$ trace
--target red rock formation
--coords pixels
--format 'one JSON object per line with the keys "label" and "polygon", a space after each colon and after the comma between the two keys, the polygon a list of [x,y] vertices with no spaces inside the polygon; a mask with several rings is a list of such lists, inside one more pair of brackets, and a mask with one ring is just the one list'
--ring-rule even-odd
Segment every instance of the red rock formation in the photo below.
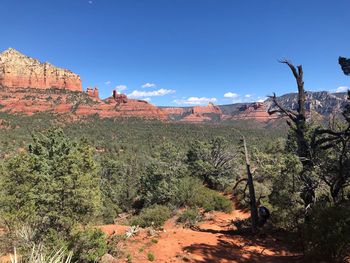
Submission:
{"label": "red rock formation", "polygon": [[210,103],[206,106],[195,106],[194,105],[192,114],[206,114],[211,113],[218,114],[222,114],[222,113],[219,107],[215,106],[212,102],[208,102]]}
{"label": "red rock formation", "polygon": [[210,103],[206,106],[197,106],[185,108],[181,108],[169,107],[162,108],[162,111],[167,115],[169,119],[182,121],[189,122],[199,122],[210,121],[214,120],[217,121],[221,119],[222,117],[222,112],[219,107],[215,106],[213,103],[209,102]]}
{"label": "red rock formation", "polygon": [[[112,117],[138,117],[150,119],[155,119],[166,120],[167,116],[164,112],[155,106],[145,101],[127,99],[126,95],[120,94],[116,99],[112,97],[105,100],[101,100],[95,97],[90,97],[87,92],[82,92],[80,93],[57,90],[49,90],[14,88],[10,88],[0,87],[0,112],[19,113],[30,115],[39,112],[50,112],[64,114],[68,113],[73,116],[87,116],[96,114],[103,118]],[[117,98],[125,98],[122,101]]]}
{"label": "red rock formation", "polygon": [[262,102],[256,102],[250,104],[244,105],[239,109],[240,113],[234,116],[224,116],[224,119],[237,120],[243,119],[244,120],[248,119],[252,119],[263,122],[278,118],[278,116],[276,115],[269,115],[267,111],[267,109],[264,103]]}
{"label": "red rock formation", "polygon": [[91,97],[95,98],[99,98],[99,92],[97,87],[91,88],[93,87],[87,87],[86,93]]}
{"label": "red rock formation", "polygon": [[126,95],[124,94],[119,94],[117,90],[113,90],[113,99],[118,103],[127,103],[128,99]]}
{"label": "red rock formation", "polygon": [[92,106],[88,105],[81,105],[76,109],[75,114],[84,116],[96,114],[103,118],[116,117],[137,117],[151,119],[155,119],[166,120],[167,116],[164,112],[157,107],[151,104],[146,101],[140,100],[129,99],[123,94],[118,94],[117,98],[110,97],[99,103]]}
{"label": "red rock formation", "polygon": [[88,87],[86,92],[82,92],[81,81],[79,76],[66,69],[57,68],[47,63],[42,63],[35,59],[28,57],[13,49],[9,49],[0,54],[0,112],[6,112],[32,114],[38,112],[51,112],[69,114],[75,118],[79,116],[97,115],[104,118],[113,117],[138,117],[151,119],[170,120],[193,122],[228,120],[243,119],[253,119],[261,121],[269,120],[277,117],[268,115],[264,103],[256,103],[246,106],[241,107],[238,114],[233,116],[224,115],[219,107],[211,103],[206,106],[198,106],[182,108],[159,108],[145,101],[141,100],[128,99],[125,94],[119,94],[117,90],[113,90],[113,96],[104,100],[99,99],[98,88],[94,88]]}
{"label": "red rock formation", "polygon": [[55,88],[76,91],[82,91],[82,87],[80,77],[67,69],[58,68],[48,63],[42,63],[35,59],[28,57],[17,51],[11,48],[10,48],[0,54],[0,85],[11,88],[28,88],[26,87],[41,89]]}

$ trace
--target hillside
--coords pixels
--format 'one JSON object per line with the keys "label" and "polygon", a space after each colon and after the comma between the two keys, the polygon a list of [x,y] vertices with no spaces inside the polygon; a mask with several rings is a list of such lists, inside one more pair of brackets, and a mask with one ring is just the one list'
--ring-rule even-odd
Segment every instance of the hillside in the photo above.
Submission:
{"label": "hillside", "polygon": [[[27,56],[14,49],[10,48],[0,54],[0,111],[13,114],[18,113],[30,115],[41,112],[47,112],[71,115],[71,120],[75,120],[85,116],[97,115],[102,118],[129,117],[135,117],[168,121],[199,123],[204,122],[215,122],[245,120],[251,120],[266,122],[277,119],[277,115],[270,116],[267,112],[273,106],[270,98],[263,102],[242,103],[223,105],[215,105],[211,102],[206,106],[176,107],[157,107],[144,100],[130,99],[124,94],[113,91],[113,96],[105,99],[99,98],[99,92],[96,86],[93,90],[90,86],[83,92],[80,76],[69,70],[56,67],[47,62],[43,63],[36,59]],[[323,116],[327,116],[332,113],[340,113],[346,104],[346,93],[331,93],[325,91],[321,92],[308,92],[306,106],[307,110],[315,111]],[[278,101],[287,108],[296,110],[297,100],[296,94],[292,93],[278,97]]]}

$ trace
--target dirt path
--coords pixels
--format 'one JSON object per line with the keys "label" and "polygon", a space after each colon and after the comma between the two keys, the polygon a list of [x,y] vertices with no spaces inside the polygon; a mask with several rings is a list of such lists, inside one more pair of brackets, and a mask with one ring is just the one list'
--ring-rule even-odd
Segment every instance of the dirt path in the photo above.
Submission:
{"label": "dirt path", "polygon": [[[124,247],[132,260],[131,262],[140,263],[150,262],[147,255],[151,252],[155,258],[154,262],[164,263],[171,262],[213,263],[242,262],[298,262],[299,257],[295,254],[291,253],[288,248],[284,243],[282,238],[277,238],[266,234],[264,237],[254,237],[250,235],[238,235],[232,221],[239,219],[245,219],[249,217],[249,214],[240,210],[235,210],[229,214],[218,212],[211,213],[211,220],[204,221],[195,229],[184,228],[176,224],[174,218],[167,221],[162,232],[156,237],[151,238],[145,231],[141,231],[138,236],[129,239]],[[108,226],[110,232],[113,226]]]}

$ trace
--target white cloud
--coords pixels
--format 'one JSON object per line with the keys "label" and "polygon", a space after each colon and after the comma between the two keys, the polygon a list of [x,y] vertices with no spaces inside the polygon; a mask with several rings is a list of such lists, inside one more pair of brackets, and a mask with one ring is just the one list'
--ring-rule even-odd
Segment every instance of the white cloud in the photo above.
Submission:
{"label": "white cloud", "polygon": [[125,85],[118,85],[115,87],[115,91],[116,90],[119,92],[123,91],[127,89],[127,86]]}
{"label": "white cloud", "polygon": [[148,102],[152,101],[151,100],[151,98],[144,98],[143,100],[147,101]]}
{"label": "white cloud", "polygon": [[266,97],[258,97],[257,103],[258,102],[263,102],[267,99],[269,98]]}
{"label": "white cloud", "polygon": [[252,97],[252,95],[251,94],[247,94],[243,97],[248,98]]}
{"label": "white cloud", "polygon": [[216,102],[217,100],[216,98],[198,97],[190,97],[186,99],[174,100],[175,103],[179,105],[205,105],[209,103],[210,102]]}
{"label": "white cloud", "polygon": [[146,83],[142,85],[142,88],[151,88],[156,87],[156,84],[152,83]]}
{"label": "white cloud", "polygon": [[349,88],[346,86],[341,86],[337,88],[335,92],[337,93],[346,92],[347,92]]}
{"label": "white cloud", "polygon": [[91,0],[87,2],[90,4],[93,4],[93,1]]}
{"label": "white cloud", "polygon": [[111,83],[111,81],[109,80],[105,82],[105,85],[110,85]]}
{"label": "white cloud", "polygon": [[176,92],[175,90],[165,89],[158,89],[160,90],[150,91],[142,91],[134,90],[132,93],[128,94],[128,97],[133,98],[153,97],[156,96],[163,96],[168,94],[172,94]]}
{"label": "white cloud", "polygon": [[227,98],[237,98],[239,95],[236,93],[230,92],[228,92],[224,94],[224,97]]}

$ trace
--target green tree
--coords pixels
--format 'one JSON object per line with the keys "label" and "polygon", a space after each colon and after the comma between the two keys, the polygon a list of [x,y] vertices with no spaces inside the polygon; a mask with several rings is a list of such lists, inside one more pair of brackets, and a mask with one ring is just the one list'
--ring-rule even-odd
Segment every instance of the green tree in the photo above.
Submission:
{"label": "green tree", "polygon": [[348,59],[344,57],[339,57],[338,61],[345,75],[350,75],[350,59]]}
{"label": "green tree", "polygon": [[154,151],[153,155],[148,162],[145,172],[141,178],[140,187],[140,193],[142,201],[148,206],[154,204],[163,204],[174,203],[177,197],[179,181],[187,174],[187,168],[184,161],[185,157],[184,153],[180,149],[180,148],[171,143],[164,143],[159,148]]}
{"label": "green tree", "polygon": [[125,211],[130,211],[137,197],[138,193],[141,169],[139,166],[137,161],[128,159],[124,160],[115,155],[106,155],[101,161],[101,181],[100,186],[102,195],[103,209],[103,215],[105,222],[112,223],[118,212]]}
{"label": "green tree", "polygon": [[68,138],[61,129],[51,129],[45,134],[38,134],[33,136],[33,141],[28,150],[10,158],[5,163],[5,171],[0,189],[4,197],[0,201],[1,216],[9,228],[24,224],[30,225],[36,230],[38,237],[42,237],[50,231],[54,231],[68,234],[75,224],[86,224],[94,219],[98,213],[100,206],[100,200],[99,179],[97,175],[97,167],[93,158],[93,150],[88,144],[86,140],[74,141]]}
{"label": "green tree", "polygon": [[240,166],[239,165],[237,151],[229,145],[228,141],[221,137],[218,137],[208,142],[204,142],[196,140],[191,144],[187,154],[187,163],[189,167],[189,170],[192,175],[202,179],[209,188],[222,190],[232,185],[238,175]]}

